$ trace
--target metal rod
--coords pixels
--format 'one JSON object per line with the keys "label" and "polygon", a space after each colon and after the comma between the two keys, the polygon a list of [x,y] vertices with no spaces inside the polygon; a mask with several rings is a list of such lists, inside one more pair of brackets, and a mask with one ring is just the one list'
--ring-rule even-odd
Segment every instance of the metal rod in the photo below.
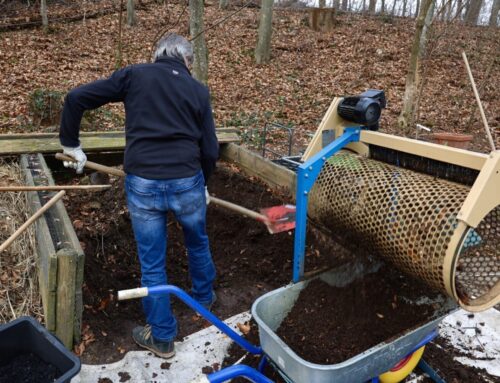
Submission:
{"label": "metal rod", "polygon": [[107,189],[111,188],[111,185],[59,185],[37,186],[24,186],[8,186],[0,187],[0,192],[5,192],[28,191],[49,191],[72,190],[100,190]]}
{"label": "metal rod", "polygon": [[467,57],[464,51],[462,51],[462,55],[473,90],[480,112],[482,119],[486,132],[492,151],[495,151],[496,149],[493,139],[482,105],[475,83],[469,64]]}
{"label": "metal rod", "polygon": [[0,254],[18,237],[33,223],[42,215],[63,197],[66,193],[63,189],[53,197],[39,210],[33,215],[21,226],[0,246]]}

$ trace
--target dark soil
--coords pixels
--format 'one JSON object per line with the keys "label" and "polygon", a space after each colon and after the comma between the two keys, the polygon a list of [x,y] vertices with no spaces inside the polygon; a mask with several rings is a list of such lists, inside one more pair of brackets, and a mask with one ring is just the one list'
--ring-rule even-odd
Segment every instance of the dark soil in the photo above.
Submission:
{"label": "dark soil", "polygon": [[[84,351],[81,357],[83,363],[94,364],[107,363],[121,359],[124,353],[130,350],[138,349],[131,339],[131,331],[135,325],[145,324],[140,300],[116,302],[116,291],[140,286],[140,268],[136,253],[136,247],[126,206],[122,180],[114,179],[112,189],[99,193],[67,193],[66,206],[86,255],[83,294],[84,299],[83,330],[84,347],[76,348]],[[293,232],[287,232],[270,235],[263,224],[210,204],[206,221],[214,261],[218,272],[215,287],[218,299],[213,312],[223,319],[249,309],[256,298],[266,292],[290,282],[292,274]],[[241,176],[236,169],[221,167],[209,182],[209,190],[213,195],[237,203],[254,210],[289,202],[284,196],[273,195],[264,185]],[[169,282],[189,291],[190,285],[186,253],[180,228],[173,218],[168,222],[168,244],[167,265]],[[339,246],[308,236],[306,271],[312,273],[342,263],[348,253]],[[196,316],[192,310],[175,298],[171,301],[179,323],[179,339],[209,325],[206,321]]]}
{"label": "dark soil", "polygon": [[387,265],[377,272],[366,275],[341,288],[331,286],[318,279],[311,281],[306,288],[302,290],[294,306],[281,325],[277,332],[281,339],[306,361],[319,364],[336,364],[355,356],[380,343],[395,337],[402,333],[425,323],[432,317],[437,308],[432,305],[412,305],[408,301],[415,301],[421,296],[437,295],[421,282],[408,278]]}
{"label": "dark soil", "polygon": [[[485,370],[473,367],[463,365],[454,360],[457,355],[457,350],[443,338],[439,337],[427,345],[424,353],[423,358],[438,374],[438,375],[448,383],[481,383],[500,382],[499,378],[488,374]],[[222,368],[232,365],[238,361],[245,355],[245,351],[237,344],[233,343],[228,350],[228,355],[223,362]],[[253,344],[259,344],[259,333],[257,324],[253,320],[249,323],[250,327],[250,332],[243,337]],[[275,369],[268,364],[263,373],[274,382],[279,383],[287,383],[276,371]],[[244,357],[240,363],[257,369],[261,357],[249,354]],[[248,381],[243,378],[238,378],[231,381],[234,383],[245,383]],[[433,381],[429,378],[425,376],[421,383],[433,383]],[[422,372],[417,368],[415,372],[422,375]],[[405,381],[409,381],[413,378],[409,377]]]}
{"label": "dark soil", "polygon": [[62,375],[62,372],[55,366],[42,360],[36,355],[32,353],[25,353],[14,356],[8,360],[0,360],[0,383],[50,383]]}

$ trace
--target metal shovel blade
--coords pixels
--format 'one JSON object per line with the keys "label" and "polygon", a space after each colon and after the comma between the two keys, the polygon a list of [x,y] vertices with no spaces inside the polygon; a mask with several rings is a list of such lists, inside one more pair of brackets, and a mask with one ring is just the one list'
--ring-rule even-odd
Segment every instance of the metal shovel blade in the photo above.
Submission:
{"label": "metal shovel blade", "polygon": [[266,217],[265,223],[268,229],[271,234],[292,230],[295,228],[295,223],[296,207],[293,205],[284,205],[280,206],[275,206],[267,208],[260,209],[261,214]]}

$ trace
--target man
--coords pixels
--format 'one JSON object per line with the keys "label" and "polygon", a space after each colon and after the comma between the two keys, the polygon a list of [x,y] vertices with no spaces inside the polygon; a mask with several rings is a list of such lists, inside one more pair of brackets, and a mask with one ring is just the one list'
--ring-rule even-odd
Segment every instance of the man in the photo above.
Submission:
{"label": "man", "polygon": [[[64,153],[73,157],[77,162],[64,164],[81,173],[87,159],[79,143],[79,127],[84,110],[97,108],[109,102],[124,102],[126,116],[126,141],[124,169],[127,174],[125,183],[127,200],[141,265],[141,284],[145,287],[167,284],[165,264],[167,240],[166,226],[167,212],[171,210],[182,226],[188,254],[189,270],[192,281],[192,296],[209,310],[216,299],[212,286],[215,276],[215,268],[211,257],[206,229],[206,207],[209,202],[206,183],[215,166],[218,155],[218,147],[208,89],[191,77],[188,67],[193,61],[193,48],[187,40],[177,34],[170,34],[160,40],[157,46],[154,63],[133,65],[115,72],[107,79],[97,81],[72,89],[66,97],[61,119],[60,138]],[[177,333],[177,322],[171,311],[169,297],[152,298],[146,297],[143,302],[147,325],[135,328],[132,335],[137,345],[150,350],[160,357],[169,358],[175,354],[174,339]]]}

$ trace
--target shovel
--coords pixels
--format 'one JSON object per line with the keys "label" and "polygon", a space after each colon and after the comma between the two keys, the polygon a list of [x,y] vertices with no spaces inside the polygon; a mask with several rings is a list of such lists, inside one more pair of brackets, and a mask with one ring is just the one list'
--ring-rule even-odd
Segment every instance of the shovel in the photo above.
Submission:
{"label": "shovel", "polygon": [[[259,213],[227,201],[211,196],[210,197],[210,201],[218,205],[254,219],[263,223],[267,226],[268,231],[272,234],[291,230],[295,228],[295,215],[296,209],[294,205],[289,205],[275,206],[268,208],[261,209]],[[126,173],[121,170],[115,168],[109,167],[89,161],[87,161],[84,167],[104,173],[106,173],[121,177],[125,177]],[[62,161],[74,161],[74,159],[61,153],[56,153],[55,158]]]}

